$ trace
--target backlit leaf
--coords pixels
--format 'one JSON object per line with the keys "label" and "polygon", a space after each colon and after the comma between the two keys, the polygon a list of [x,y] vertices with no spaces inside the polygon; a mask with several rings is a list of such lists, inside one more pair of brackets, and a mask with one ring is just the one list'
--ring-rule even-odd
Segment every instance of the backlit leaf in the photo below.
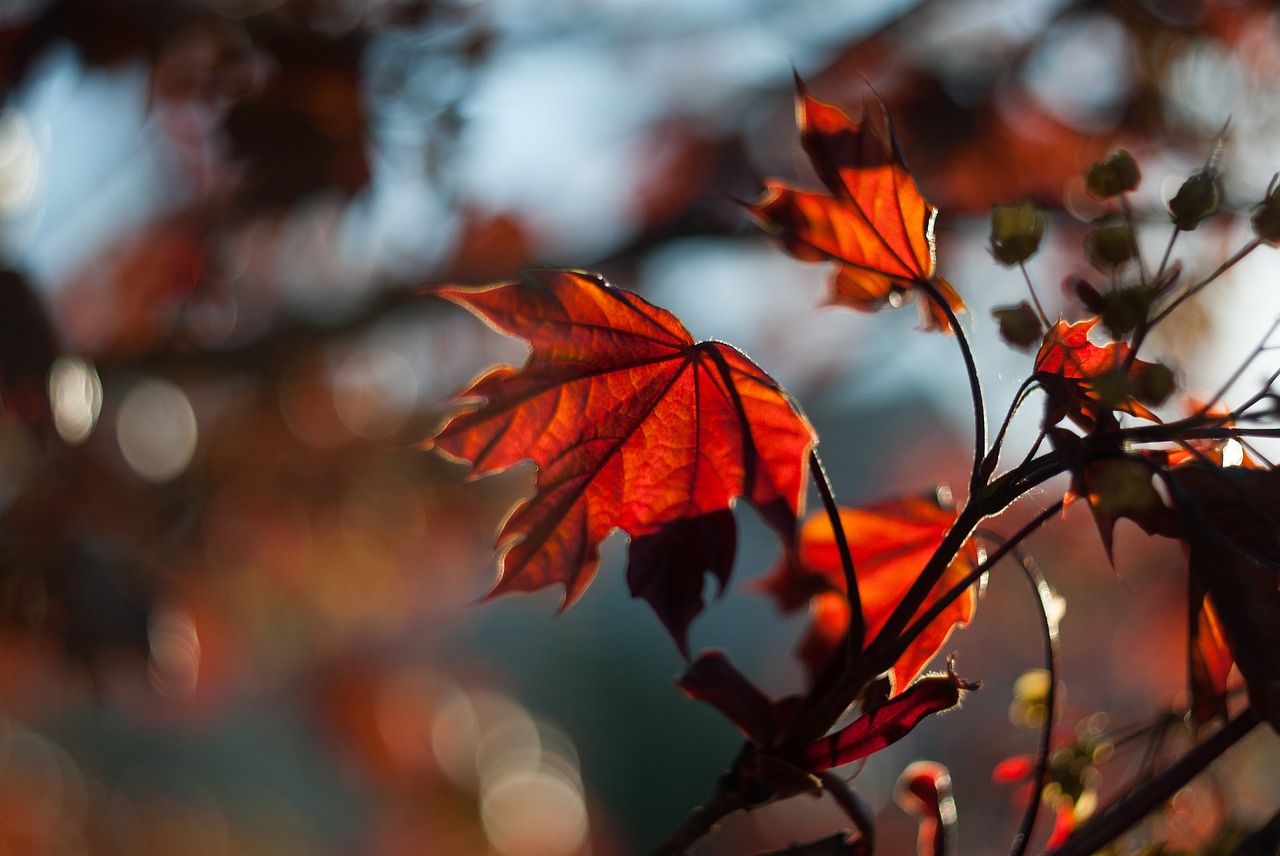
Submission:
{"label": "backlit leaf", "polygon": [[961,679],[951,671],[949,661],[947,673],[925,676],[897,695],[866,713],[835,733],[812,742],[801,753],[800,764],[805,770],[817,771],[849,763],[867,757],[901,739],[927,716],[952,708],[959,704],[964,691],[976,689],[979,685]]}
{"label": "backlit leaf", "polygon": [[[929,280],[957,313],[964,305],[950,284],[936,277],[934,223],[938,211],[925,201],[904,162],[883,104],[876,103],[855,121],[835,107],[813,98],[797,77],[796,115],[804,149],[829,193],[803,191],[775,181],[769,181],[761,199],[751,210],[763,227],[778,235],[789,252],[802,260],[836,262],[831,301],[867,312],[899,303]],[[950,327],[946,314],[927,300],[921,307],[927,328],[945,330]]]}
{"label": "backlit leaf", "polygon": [[[874,637],[919,575],[955,519],[954,511],[941,507],[932,495],[909,497],[856,508],[841,508],[840,516],[856,571],[867,640]],[[803,521],[794,558],[780,564],[762,584],[786,611],[811,602],[812,627],[800,651],[812,673],[818,672],[838,646],[848,624],[848,606],[843,606],[845,586],[840,558],[830,521],[826,513],[814,512]],[[894,689],[905,687],[939,651],[954,628],[969,623],[976,607],[977,592],[972,588],[945,609],[908,648],[891,670]],[[918,611],[923,612],[978,564],[977,547],[971,542],[961,550]]]}
{"label": "backlit leaf", "polygon": [[793,539],[814,433],[778,384],[734,348],[715,342],[695,343],[673,315],[593,275],[567,271],[529,272],[521,282],[478,288],[448,287],[437,293],[479,315],[499,331],[528,339],[533,353],[524,369],[500,366],[479,379],[464,395],[481,401],[453,418],[433,442],[448,455],[473,463],[476,473],[496,472],[528,459],[538,464],[536,495],[512,514],[498,538],[503,555],[500,577],[491,594],[536,590],[555,583],[564,584],[566,606],[582,595],[597,569],[600,543],[617,527],[631,536],[628,577],[632,595],[648,600],[684,652],[689,624],[702,607],[703,574],[711,573],[723,589],[733,568],[736,534],[730,507],[743,496],[788,543]]}
{"label": "backlit leaf", "polygon": [[1124,342],[1111,342],[1099,347],[1089,340],[1090,333],[1100,320],[1096,317],[1072,324],[1060,319],[1047,333],[1034,362],[1034,370],[1048,397],[1045,424],[1052,427],[1066,417],[1088,432],[1110,418],[1113,411],[1121,411],[1141,418],[1159,421],[1139,400],[1146,379],[1164,367],[1135,359],[1125,370],[1131,349]]}

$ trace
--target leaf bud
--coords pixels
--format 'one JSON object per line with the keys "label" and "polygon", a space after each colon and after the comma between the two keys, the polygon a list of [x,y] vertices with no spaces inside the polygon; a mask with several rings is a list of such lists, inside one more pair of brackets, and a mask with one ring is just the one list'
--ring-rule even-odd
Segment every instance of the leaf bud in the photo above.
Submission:
{"label": "leaf bud", "polygon": [[1174,224],[1179,230],[1188,231],[1194,230],[1201,222],[1217,213],[1221,205],[1221,188],[1219,178],[1215,170],[1201,170],[1187,179],[1169,203],[1169,210]]}
{"label": "leaf bud", "polygon": [[998,323],[1001,337],[1010,345],[1021,350],[1028,350],[1042,341],[1044,331],[1040,318],[1025,300],[1015,306],[998,307],[992,310],[992,315]]}
{"label": "leaf bud", "polygon": [[1251,216],[1251,222],[1254,233],[1261,240],[1273,246],[1280,246],[1280,186],[1277,186],[1277,174],[1273,179],[1263,200],[1254,210]]}
{"label": "leaf bud", "polygon": [[1143,367],[1142,371],[1134,373],[1132,378],[1133,394],[1136,399],[1143,403],[1157,408],[1166,401],[1176,388],[1176,381],[1172,369],[1162,363],[1153,363]]}
{"label": "leaf bud", "polygon": [[1154,294],[1151,288],[1141,285],[1131,285],[1110,291],[1102,296],[1102,306],[1098,313],[1109,332],[1115,339],[1126,336],[1145,320],[1150,308]]}
{"label": "leaf bud", "polygon": [[1109,155],[1105,160],[1094,164],[1086,173],[1086,188],[1089,195],[1097,199],[1109,199],[1136,188],[1140,179],[1140,172],[1135,160],[1129,152],[1122,148]]}
{"label": "leaf bud", "polygon": [[1102,272],[1110,272],[1120,267],[1132,259],[1134,255],[1134,239],[1132,230],[1126,222],[1113,222],[1096,226],[1086,235],[1084,243],[1085,256],[1090,265]]}
{"label": "leaf bud", "polygon": [[1023,262],[1035,253],[1038,249],[1046,227],[1046,217],[1029,200],[1015,205],[994,205],[991,212],[991,249],[997,260],[1009,267]]}

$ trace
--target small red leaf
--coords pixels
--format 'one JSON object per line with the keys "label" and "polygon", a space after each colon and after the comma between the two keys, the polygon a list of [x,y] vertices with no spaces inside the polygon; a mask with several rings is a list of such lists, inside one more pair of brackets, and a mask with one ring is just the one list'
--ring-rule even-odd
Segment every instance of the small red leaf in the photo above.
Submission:
{"label": "small red leaf", "polygon": [[964,681],[953,673],[950,668],[946,674],[924,676],[900,693],[833,734],[812,742],[803,749],[798,763],[804,769],[815,772],[855,761],[868,756],[900,740],[928,715],[949,709],[959,704],[963,691],[976,689],[980,684]]}
{"label": "small red leaf", "polygon": [[1073,324],[1060,320],[1047,332],[1033,367],[1048,397],[1045,424],[1052,427],[1066,417],[1086,431],[1091,431],[1111,417],[1112,411],[1121,411],[1148,420],[1159,421],[1138,399],[1148,377],[1158,373],[1163,376],[1168,370],[1158,365],[1134,359],[1126,370],[1131,348],[1123,342],[1111,342],[1103,346],[1094,345],[1089,339],[1090,333],[1100,320],[1096,317]]}
{"label": "small red leaf", "polygon": [[599,544],[617,527],[632,536],[628,578],[635,596],[646,598],[684,652],[689,623],[702,607],[702,580],[708,571],[723,585],[729,576],[735,549],[735,530],[728,511],[739,496],[749,501],[788,543],[793,539],[814,433],[785,392],[739,351],[717,342],[695,343],[673,315],[592,275],[568,271],[528,273],[522,282],[479,288],[448,287],[437,293],[473,311],[501,331],[528,339],[533,352],[525,368],[498,367],[476,381],[465,395],[482,401],[454,416],[433,442],[450,456],[471,462],[477,473],[496,472],[531,458],[538,466],[536,494],[510,516],[499,537],[503,568],[491,595],[564,584],[566,605],[580,597],[598,568]]}

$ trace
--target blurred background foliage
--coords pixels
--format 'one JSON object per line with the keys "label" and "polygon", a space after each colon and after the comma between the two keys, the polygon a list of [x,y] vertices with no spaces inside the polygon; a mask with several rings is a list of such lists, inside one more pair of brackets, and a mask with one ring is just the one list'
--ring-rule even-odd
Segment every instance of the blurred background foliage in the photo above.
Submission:
{"label": "blurred background foliage", "polygon": [[[525,265],[563,264],[594,269],[675,311],[695,333],[739,344],[800,397],[823,436],[823,452],[846,502],[964,480],[967,406],[950,342],[913,333],[911,313],[875,320],[820,307],[824,271],[787,259],[747,222],[741,207],[766,176],[805,177],[790,110],[794,67],[819,97],[855,110],[870,88],[887,102],[924,195],[941,208],[941,271],[966,295],[993,401],[1001,408],[1030,367],[997,344],[984,310],[1022,297],[1020,279],[990,262],[984,230],[990,205],[1029,197],[1055,214],[1050,245],[1035,264],[1050,311],[1080,312],[1057,283],[1078,267],[1082,224],[1096,215],[1079,175],[1117,143],[1133,150],[1144,172],[1138,215],[1167,223],[1162,207],[1229,117],[1233,134],[1221,160],[1228,209],[1247,210],[1280,165],[1280,14],[1268,3],[1239,0],[880,0],[5,0],[0,6],[0,852],[8,854],[484,854],[558,856],[646,853],[710,788],[738,741],[730,726],[669,688],[682,662],[652,616],[626,598],[615,548],[583,603],[555,619],[556,592],[477,605],[492,579],[492,528],[530,485],[528,471],[479,482],[420,447],[456,389],[482,368],[525,353],[429,295],[430,283],[507,280]],[[1100,708],[1128,726],[1172,703],[1185,685],[1182,559],[1169,543],[1119,532],[1117,577],[1075,513],[1039,538],[1047,574],[1066,597],[1066,727]],[[917,754],[952,764],[966,853],[1003,848],[1016,824],[1008,790],[990,784],[993,764],[1034,745],[1005,715],[1016,676],[1035,665],[1032,601],[1013,575],[992,581],[975,626],[956,637],[964,675],[986,681],[961,711],[866,765],[855,784],[879,816],[888,853],[912,840],[912,823],[890,799],[895,774]],[[744,532],[736,587],[695,626],[694,647],[717,644],[778,691],[799,682],[791,651],[797,628],[741,583],[775,561],[777,547],[760,527]],[[1209,391],[1276,302],[1268,261],[1251,264],[1169,330],[1185,389]],[[1275,746],[1241,747],[1230,776],[1185,792],[1158,834],[1191,845],[1228,823],[1254,824],[1280,800]],[[705,852],[747,852],[820,835],[841,822],[828,805],[803,801],[732,822]],[[1242,233],[1231,224],[1205,229],[1203,265],[1215,265]],[[1155,758],[1181,745],[1171,739],[1143,744]]]}

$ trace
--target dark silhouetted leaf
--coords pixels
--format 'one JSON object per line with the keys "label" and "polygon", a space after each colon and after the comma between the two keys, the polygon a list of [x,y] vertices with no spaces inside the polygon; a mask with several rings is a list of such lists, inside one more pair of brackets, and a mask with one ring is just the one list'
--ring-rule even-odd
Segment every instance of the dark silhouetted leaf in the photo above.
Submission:
{"label": "dark silhouetted leaf", "polygon": [[[1251,703],[1275,730],[1280,730],[1280,471],[1191,465],[1176,469],[1170,476],[1188,549],[1190,572],[1195,589],[1204,592],[1230,651],[1245,680]],[[1200,689],[1215,691],[1221,680],[1222,664],[1216,660],[1203,628],[1193,630],[1206,658],[1206,679]],[[1221,712],[1210,707],[1210,699],[1196,699],[1203,712]]]}

